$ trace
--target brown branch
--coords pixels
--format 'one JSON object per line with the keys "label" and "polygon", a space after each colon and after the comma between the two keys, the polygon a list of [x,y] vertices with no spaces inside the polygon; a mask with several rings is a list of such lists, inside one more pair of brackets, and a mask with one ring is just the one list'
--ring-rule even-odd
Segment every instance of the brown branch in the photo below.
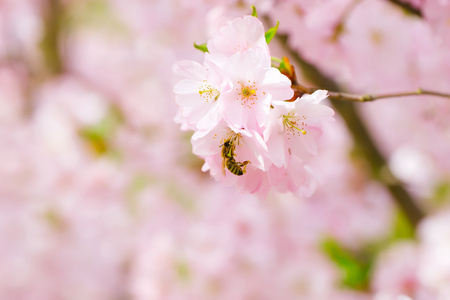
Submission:
{"label": "brown branch", "polygon": [[391,3],[399,7],[409,14],[414,15],[418,17],[422,18],[422,14],[421,10],[414,7],[410,4],[406,2],[399,0],[387,0]]}
{"label": "brown branch", "polygon": [[[439,97],[450,98],[450,94],[421,89],[417,89],[416,91],[402,92],[395,93],[375,94],[362,94],[364,95],[339,92],[328,91],[329,98],[333,100],[337,100],[355,102],[368,102],[380,99],[392,98],[412,96],[426,95],[431,96]],[[303,86],[299,84],[295,84],[297,85],[292,85],[292,88],[296,94],[306,93],[310,94],[319,89],[317,88],[312,88]]]}
{"label": "brown branch", "polygon": [[64,11],[60,0],[48,0],[44,3],[46,4],[44,14],[44,33],[40,45],[47,71],[52,75],[56,75],[62,73],[64,69],[63,61],[61,57],[60,48],[60,42],[63,18],[64,18]]}
{"label": "brown branch", "polygon": [[[367,162],[369,167],[368,171],[372,178],[384,185],[391,195],[393,200],[405,215],[414,229],[424,217],[424,213],[418,205],[410,193],[404,188],[402,184],[391,172],[385,159],[378,148],[370,134],[352,101],[342,101],[331,98],[331,102],[336,111],[341,115],[346,124],[348,129],[354,140],[359,153]],[[303,76],[316,85],[324,89],[335,91],[335,96],[341,95],[352,95],[345,93],[337,92],[342,90],[336,82],[322,73],[316,67],[305,60],[298,53],[288,46],[287,37],[277,36],[289,57],[299,65]],[[297,85],[298,89],[297,92],[308,93],[312,92],[318,88],[308,88]]]}

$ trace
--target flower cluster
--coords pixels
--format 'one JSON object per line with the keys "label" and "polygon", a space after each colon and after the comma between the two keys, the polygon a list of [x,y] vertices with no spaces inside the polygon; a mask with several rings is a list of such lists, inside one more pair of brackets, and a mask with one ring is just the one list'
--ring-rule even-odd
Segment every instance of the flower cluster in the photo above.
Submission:
{"label": "flower cluster", "polygon": [[255,16],[246,16],[234,20],[220,29],[208,41],[203,64],[192,61],[182,61],[175,65],[175,72],[184,78],[174,86],[175,100],[180,107],[176,120],[184,129],[196,131],[192,137],[193,153],[206,160],[202,170],[209,171],[213,177],[247,192],[265,194],[274,186],[278,192],[296,191],[300,189],[306,193],[311,191],[314,185],[308,163],[316,153],[316,140],[321,133],[321,127],[324,120],[331,119],[334,113],[331,108],[319,103],[327,97],[327,91],[320,90],[289,102],[294,95],[290,79],[284,75],[276,68],[271,66],[271,58],[263,25]]}

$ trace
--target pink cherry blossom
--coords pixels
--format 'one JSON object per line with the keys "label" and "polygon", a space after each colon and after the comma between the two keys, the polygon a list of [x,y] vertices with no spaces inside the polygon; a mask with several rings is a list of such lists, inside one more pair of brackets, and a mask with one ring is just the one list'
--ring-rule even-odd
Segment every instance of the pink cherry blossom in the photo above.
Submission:
{"label": "pink cherry blossom", "polygon": [[393,247],[385,251],[379,255],[377,263],[374,269],[374,278],[372,284],[376,295],[376,299],[391,299],[395,300],[399,294],[415,295],[418,290],[419,282],[417,276],[417,272],[419,252],[417,246],[411,242],[404,242],[402,243],[398,243]]}
{"label": "pink cherry blossom", "polygon": [[250,16],[246,16],[234,19],[227,25],[219,29],[208,41],[207,45],[209,52],[216,61],[219,60],[223,63],[226,63],[226,59],[237,53],[244,52],[250,49],[257,49],[261,50],[263,56],[261,59],[268,65],[270,65],[270,55],[268,46],[265,39],[265,34],[263,24],[256,17]]}
{"label": "pink cherry blossom", "polygon": [[196,129],[209,129],[215,126],[221,117],[219,113],[219,98],[224,88],[225,82],[214,68],[207,69],[200,64],[194,61],[181,61],[175,66],[176,73],[186,78],[178,83],[174,86],[175,100],[180,108],[180,123],[186,123],[187,128]]}
{"label": "pink cherry blossom", "polygon": [[[300,189],[310,196],[315,187],[313,176],[306,164],[317,152],[315,143],[321,132],[322,120],[331,119],[333,113],[332,109],[319,103],[327,97],[327,91],[318,91],[311,95],[306,95],[292,103],[285,102],[293,97],[290,79],[275,68],[270,65],[270,57],[262,23],[256,17],[248,16],[234,20],[214,34],[208,42],[209,53],[205,53],[204,65],[191,61],[182,61],[175,66],[175,72],[185,78],[175,85],[174,90],[179,110],[175,118],[183,130],[190,129],[196,131],[192,138],[193,152],[205,160],[202,170],[209,171],[212,176],[226,184],[235,184],[238,190],[258,194],[264,198],[274,185],[281,192],[296,191]],[[299,138],[290,138],[291,134],[303,135]],[[237,179],[236,175],[245,175]]]}
{"label": "pink cherry blossom", "polygon": [[287,168],[283,167],[278,167],[272,166],[268,173],[270,183],[275,186],[276,191],[283,193],[290,192],[296,192],[297,194],[309,197],[314,193],[318,185],[318,181],[317,177],[315,173],[310,166],[304,163],[300,158],[296,157],[292,157],[292,160]]}
{"label": "pink cherry blossom", "polygon": [[[289,80],[270,65],[270,55],[293,57],[286,50],[287,45],[348,92],[368,93],[423,89],[450,93],[449,0],[279,0],[135,0],[2,0],[0,6],[0,300],[72,299],[77,300],[239,300],[244,299],[273,300],[450,300],[449,223],[450,138],[449,101],[423,96],[355,104],[357,111],[386,160],[379,173],[384,181],[374,181],[367,169],[373,163],[366,159],[339,115],[334,123],[324,95],[307,95],[291,103],[284,101],[292,97]],[[384,176],[389,164],[397,182],[409,191],[426,214],[411,241],[398,240],[397,210],[388,189],[392,178]],[[323,250],[323,240],[329,237],[373,266],[361,290],[344,284],[348,270]],[[268,27],[278,20],[288,43],[275,39],[267,46],[263,23],[249,15],[253,4]],[[224,167],[224,142],[232,140],[235,147],[230,156],[245,173],[239,177]],[[396,2],[407,2],[421,10],[423,18],[405,12]],[[321,84],[301,77],[304,70],[296,65],[298,83],[321,88]],[[192,43],[207,43],[210,52],[205,54],[193,48]],[[52,62],[62,66],[53,71]]]}
{"label": "pink cherry blossom", "polygon": [[[264,171],[267,163],[267,148],[262,138],[257,132],[234,128],[229,126],[226,122],[222,121],[216,127],[209,131],[198,131],[192,136],[193,153],[209,160],[208,164],[213,176],[220,176],[219,173],[232,175],[223,168],[223,162],[222,149],[226,141],[233,141],[235,157],[236,162],[240,162],[249,161],[252,166]],[[235,179],[235,175],[230,177]],[[216,168],[221,168],[221,171]]]}
{"label": "pink cherry blossom", "polygon": [[224,117],[229,123],[238,128],[246,128],[255,130],[259,130],[264,124],[268,115],[272,101],[278,101],[289,100],[293,95],[293,91],[290,87],[291,83],[289,79],[278,70],[274,68],[266,66],[261,51],[249,51],[242,53],[238,53],[231,57],[227,66],[226,71],[231,83],[231,87],[227,92],[222,95]]}
{"label": "pink cherry blossom", "polygon": [[264,132],[264,137],[267,143],[270,158],[274,165],[278,167],[288,167],[292,156],[296,156],[305,162],[317,153],[315,141],[321,134],[321,125],[324,120],[330,120],[334,113],[332,109],[319,103],[327,97],[327,91],[319,90],[310,95],[305,95],[291,103],[287,102],[280,102],[274,103],[274,109],[270,112],[268,124]]}
{"label": "pink cherry blossom", "polygon": [[419,265],[417,275],[422,285],[434,293],[434,299],[444,300],[450,296],[450,287],[448,283],[450,276],[450,260],[448,253],[450,250],[450,241],[449,237],[450,231],[449,221],[450,211],[447,207],[425,219],[420,226],[419,237],[422,254]]}

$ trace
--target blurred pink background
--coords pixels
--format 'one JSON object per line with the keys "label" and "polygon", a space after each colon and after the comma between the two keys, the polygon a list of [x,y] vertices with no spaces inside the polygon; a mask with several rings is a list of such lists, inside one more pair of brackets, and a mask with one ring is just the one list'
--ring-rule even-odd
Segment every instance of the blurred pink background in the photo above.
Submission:
{"label": "blurred pink background", "polygon": [[[388,180],[371,177],[366,159],[339,114],[334,123],[325,128],[315,165],[321,184],[310,199],[294,194],[270,194],[267,200],[237,192],[233,187],[222,186],[200,170],[203,162],[191,153],[190,132],[183,131],[172,121],[177,111],[172,88],[179,79],[172,73],[172,65],[182,59],[201,60],[202,54],[192,46],[206,42],[211,33],[235,17],[250,14],[253,4],[268,27],[280,20],[279,33],[289,36],[287,45],[349,92],[362,93],[410,91],[422,88],[450,94],[450,2],[445,0],[404,1],[407,6],[389,0],[243,0],[0,0],[0,299],[13,300],[154,300],[273,300],[277,299],[394,300],[402,294],[417,300],[450,300],[450,128],[448,99],[425,96],[382,100],[357,105],[357,110],[385,158],[386,166],[427,215],[414,229],[388,193]],[[284,45],[276,39],[269,45],[274,55],[290,57]],[[306,85],[315,85],[302,75],[299,80]]]}

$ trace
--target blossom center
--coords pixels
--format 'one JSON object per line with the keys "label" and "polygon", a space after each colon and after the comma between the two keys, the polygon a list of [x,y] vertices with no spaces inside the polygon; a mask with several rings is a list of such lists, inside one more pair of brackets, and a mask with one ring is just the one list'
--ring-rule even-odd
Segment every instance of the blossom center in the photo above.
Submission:
{"label": "blossom center", "polygon": [[239,85],[236,89],[238,93],[238,97],[235,99],[241,102],[242,105],[246,105],[249,109],[250,108],[255,104],[257,99],[258,99],[257,94],[257,92],[256,83],[249,80],[245,83],[245,84],[239,81],[238,80],[238,85]]}
{"label": "blossom center", "polygon": [[287,115],[283,115],[282,118],[283,125],[287,133],[288,138],[289,140],[291,136],[297,136],[304,135],[307,133],[305,129],[304,131],[304,126],[307,126],[306,121],[306,117],[304,116],[299,117],[296,113],[291,112]]}
{"label": "blossom center", "polygon": [[233,48],[233,51],[238,52],[243,52],[247,50],[248,49],[247,45],[244,44],[244,45],[239,44],[237,45]]}
{"label": "blossom center", "polygon": [[206,81],[207,80],[203,80],[203,86],[202,84],[199,88],[199,95],[206,101],[204,102],[208,102],[212,100],[216,101],[218,98],[220,94],[220,92]]}

